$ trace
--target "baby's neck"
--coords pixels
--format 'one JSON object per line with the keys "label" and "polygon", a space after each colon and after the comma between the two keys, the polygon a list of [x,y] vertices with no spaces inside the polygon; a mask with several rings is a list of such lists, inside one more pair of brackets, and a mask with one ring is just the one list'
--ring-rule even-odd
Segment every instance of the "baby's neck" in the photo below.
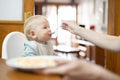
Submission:
{"label": "baby's neck", "polygon": [[47,44],[47,42],[45,41],[35,41],[41,44]]}

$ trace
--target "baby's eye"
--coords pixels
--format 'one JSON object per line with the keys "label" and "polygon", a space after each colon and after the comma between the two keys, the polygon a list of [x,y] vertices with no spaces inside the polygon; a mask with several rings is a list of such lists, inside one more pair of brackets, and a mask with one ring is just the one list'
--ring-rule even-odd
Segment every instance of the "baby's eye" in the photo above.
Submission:
{"label": "baby's eye", "polygon": [[47,27],[42,27],[45,29],[47,29]]}

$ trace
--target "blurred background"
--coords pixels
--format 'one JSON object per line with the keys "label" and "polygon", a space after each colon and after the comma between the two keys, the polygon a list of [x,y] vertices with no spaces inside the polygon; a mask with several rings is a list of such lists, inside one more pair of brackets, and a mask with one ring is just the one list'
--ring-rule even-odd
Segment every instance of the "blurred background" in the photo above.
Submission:
{"label": "blurred background", "polygon": [[108,8],[108,0],[62,0],[64,1],[58,0],[35,0],[35,13],[33,14],[41,14],[47,16],[48,20],[49,20],[51,29],[53,32],[56,31],[54,35],[51,37],[56,38],[57,36],[57,40],[59,44],[62,44],[71,45],[71,41],[75,39],[74,38],[75,36],[70,33],[66,31],[61,29],[60,27],[62,19],[63,20],[71,20],[76,21],[77,24],[81,27],[83,27],[87,29],[91,29],[101,33],[106,33],[107,31],[107,24]]}
{"label": "blurred background", "polygon": [[[95,61],[95,63],[103,66],[111,70],[112,71],[120,74],[120,68],[119,70],[120,65],[119,63],[120,59],[120,55],[118,54],[114,54],[114,52],[100,48],[92,43],[82,38],[72,34],[66,31],[61,29],[60,26],[62,20],[71,20],[76,21],[76,22],[80,27],[84,27],[84,28],[93,30],[97,32],[105,34],[116,35],[116,36],[120,35],[120,22],[119,24],[120,18],[120,0],[28,0],[0,0],[0,46],[0,50],[2,53],[2,44],[4,39],[7,34],[13,31],[18,31],[23,32],[23,29],[24,21],[29,17],[36,14],[41,14],[47,16],[48,19],[50,23],[50,27],[53,33],[55,31],[54,35],[52,35],[53,40],[55,40],[58,46],[59,45],[64,45],[77,47],[79,46],[81,50],[84,50],[82,52],[86,53],[87,57],[92,61]],[[79,44],[79,45],[75,43],[74,42],[80,43]],[[59,50],[61,48],[60,46]]]}

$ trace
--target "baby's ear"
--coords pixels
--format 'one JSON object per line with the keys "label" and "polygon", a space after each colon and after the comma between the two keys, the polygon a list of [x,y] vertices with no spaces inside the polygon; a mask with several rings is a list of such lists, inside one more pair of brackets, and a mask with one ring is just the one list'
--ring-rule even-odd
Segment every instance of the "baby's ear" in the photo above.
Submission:
{"label": "baby's ear", "polygon": [[34,31],[30,31],[30,37],[34,39],[37,37],[38,36],[36,36]]}

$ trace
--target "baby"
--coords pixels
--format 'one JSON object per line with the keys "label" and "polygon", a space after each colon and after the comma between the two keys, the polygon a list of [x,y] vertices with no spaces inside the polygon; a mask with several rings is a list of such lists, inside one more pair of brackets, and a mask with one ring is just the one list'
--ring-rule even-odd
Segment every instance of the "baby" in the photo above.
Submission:
{"label": "baby", "polygon": [[56,53],[54,52],[52,44],[50,42],[51,37],[52,33],[51,32],[49,23],[46,17],[41,15],[36,15],[34,16],[33,16],[27,19],[24,24],[24,32],[28,40],[28,42],[24,43],[24,53],[21,55],[25,57],[26,56],[30,56],[45,55],[52,55]]}

